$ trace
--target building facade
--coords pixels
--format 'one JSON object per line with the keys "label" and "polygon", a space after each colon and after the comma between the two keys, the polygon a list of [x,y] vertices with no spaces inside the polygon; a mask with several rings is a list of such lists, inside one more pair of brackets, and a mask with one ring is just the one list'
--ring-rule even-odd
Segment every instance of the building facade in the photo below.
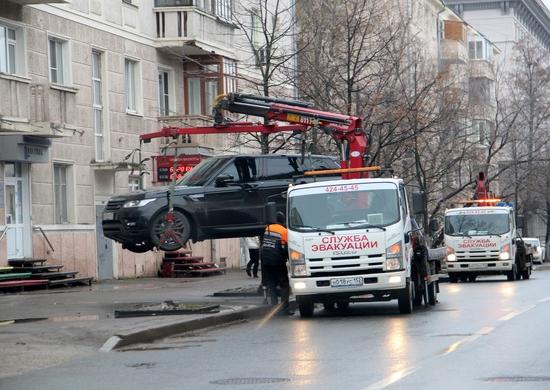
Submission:
{"label": "building facade", "polygon": [[[0,233],[0,266],[12,258],[43,257],[77,271],[81,275],[100,278],[156,276],[162,253],[136,254],[103,237],[101,230],[101,214],[107,199],[114,194],[129,192],[157,185],[150,161],[145,164],[146,174],[140,175],[143,160],[161,153],[162,141],[140,146],[139,135],[157,130],[165,125],[191,126],[209,122],[213,99],[221,93],[236,91],[240,87],[239,68],[253,81],[260,73],[255,61],[255,52],[248,43],[251,37],[261,46],[258,29],[245,35],[236,20],[238,14],[243,24],[253,25],[253,6],[228,0],[123,0],[21,1],[4,1],[0,13],[0,90],[4,92],[0,98]],[[229,266],[239,266],[242,249],[239,239],[197,243],[192,250],[198,255],[227,259]],[[205,157],[228,150],[228,137],[199,136],[180,140],[187,152]]]}

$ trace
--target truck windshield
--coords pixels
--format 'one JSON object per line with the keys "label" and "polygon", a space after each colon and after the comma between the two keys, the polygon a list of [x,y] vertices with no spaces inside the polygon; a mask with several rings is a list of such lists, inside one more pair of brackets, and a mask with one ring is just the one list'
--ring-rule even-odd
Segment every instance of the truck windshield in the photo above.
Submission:
{"label": "truck windshield", "polygon": [[211,158],[203,161],[196,166],[181,179],[177,184],[181,186],[185,185],[188,186],[201,186],[205,185],[208,181],[212,179],[219,170],[231,157],[225,158]]}
{"label": "truck windshield", "polygon": [[445,218],[445,234],[453,236],[459,236],[463,235],[468,236],[495,235],[501,235],[508,232],[510,230],[508,214],[500,213],[495,213],[493,214],[475,214],[447,215]]}
{"label": "truck windshield", "polygon": [[[301,231],[330,230],[337,230],[354,228],[383,227],[397,222],[400,218],[397,187],[391,183],[384,186],[387,188],[368,189],[369,185],[364,185],[331,186],[323,187],[314,194],[305,189],[297,190],[289,199],[289,229]],[[339,191],[342,187],[347,188],[351,186],[352,190],[347,189]]]}

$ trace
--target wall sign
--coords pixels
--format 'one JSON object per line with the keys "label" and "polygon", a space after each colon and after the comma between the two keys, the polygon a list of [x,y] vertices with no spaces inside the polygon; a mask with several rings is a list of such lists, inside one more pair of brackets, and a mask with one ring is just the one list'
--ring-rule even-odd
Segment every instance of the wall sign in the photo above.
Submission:
{"label": "wall sign", "polygon": [[174,168],[174,156],[153,156],[154,182],[170,182],[175,174],[176,180],[180,179],[203,159],[200,155],[179,155],[176,166]]}

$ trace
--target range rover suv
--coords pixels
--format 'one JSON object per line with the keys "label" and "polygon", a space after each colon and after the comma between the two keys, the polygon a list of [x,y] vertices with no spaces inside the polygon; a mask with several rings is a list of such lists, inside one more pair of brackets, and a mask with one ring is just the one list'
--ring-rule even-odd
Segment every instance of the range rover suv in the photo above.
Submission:
{"label": "range rover suv", "polygon": [[[257,236],[262,234],[266,224],[264,212],[264,207],[268,201],[276,203],[279,210],[284,211],[285,203],[282,194],[293,181],[294,177],[308,170],[337,169],[339,165],[334,158],[323,156],[308,156],[303,158],[298,155],[246,155],[216,156],[203,161],[190,171],[176,185],[173,201],[175,218],[171,226],[177,237],[169,239],[162,236],[167,222],[165,218],[168,208],[169,187],[159,187],[144,191],[112,197],[104,209],[102,225],[105,236],[121,243],[125,249],[139,253],[148,251],[155,247],[167,251],[179,249],[187,240],[200,241],[208,239]],[[321,180],[334,179],[332,175]]]}

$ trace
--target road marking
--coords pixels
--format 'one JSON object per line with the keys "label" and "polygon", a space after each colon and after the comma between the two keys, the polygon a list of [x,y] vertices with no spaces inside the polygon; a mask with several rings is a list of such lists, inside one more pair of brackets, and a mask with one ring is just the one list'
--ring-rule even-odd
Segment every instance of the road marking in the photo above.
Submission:
{"label": "road marking", "polygon": [[15,322],[15,320],[7,320],[5,321],[0,321],[0,326],[5,325],[14,324]]}
{"label": "road marking", "polygon": [[526,307],[523,310],[517,311],[512,312],[500,318],[499,317],[499,321],[507,321],[513,318],[530,310],[536,307],[536,305],[530,305]]}
{"label": "road marking", "polygon": [[365,390],[380,390],[385,388],[395,383],[409,375],[415,372],[417,369],[410,367],[405,369],[397,371],[391,374],[385,378],[380,381],[366,387]]}
{"label": "road marking", "polygon": [[550,301],[550,296],[543,298],[539,300],[538,299],[538,303],[544,303]]}
{"label": "road marking", "polygon": [[449,354],[455,351],[467,343],[472,342],[482,336],[487,335],[495,329],[494,327],[483,327],[478,331],[473,334],[458,341],[452,344],[439,355],[444,356]]}

